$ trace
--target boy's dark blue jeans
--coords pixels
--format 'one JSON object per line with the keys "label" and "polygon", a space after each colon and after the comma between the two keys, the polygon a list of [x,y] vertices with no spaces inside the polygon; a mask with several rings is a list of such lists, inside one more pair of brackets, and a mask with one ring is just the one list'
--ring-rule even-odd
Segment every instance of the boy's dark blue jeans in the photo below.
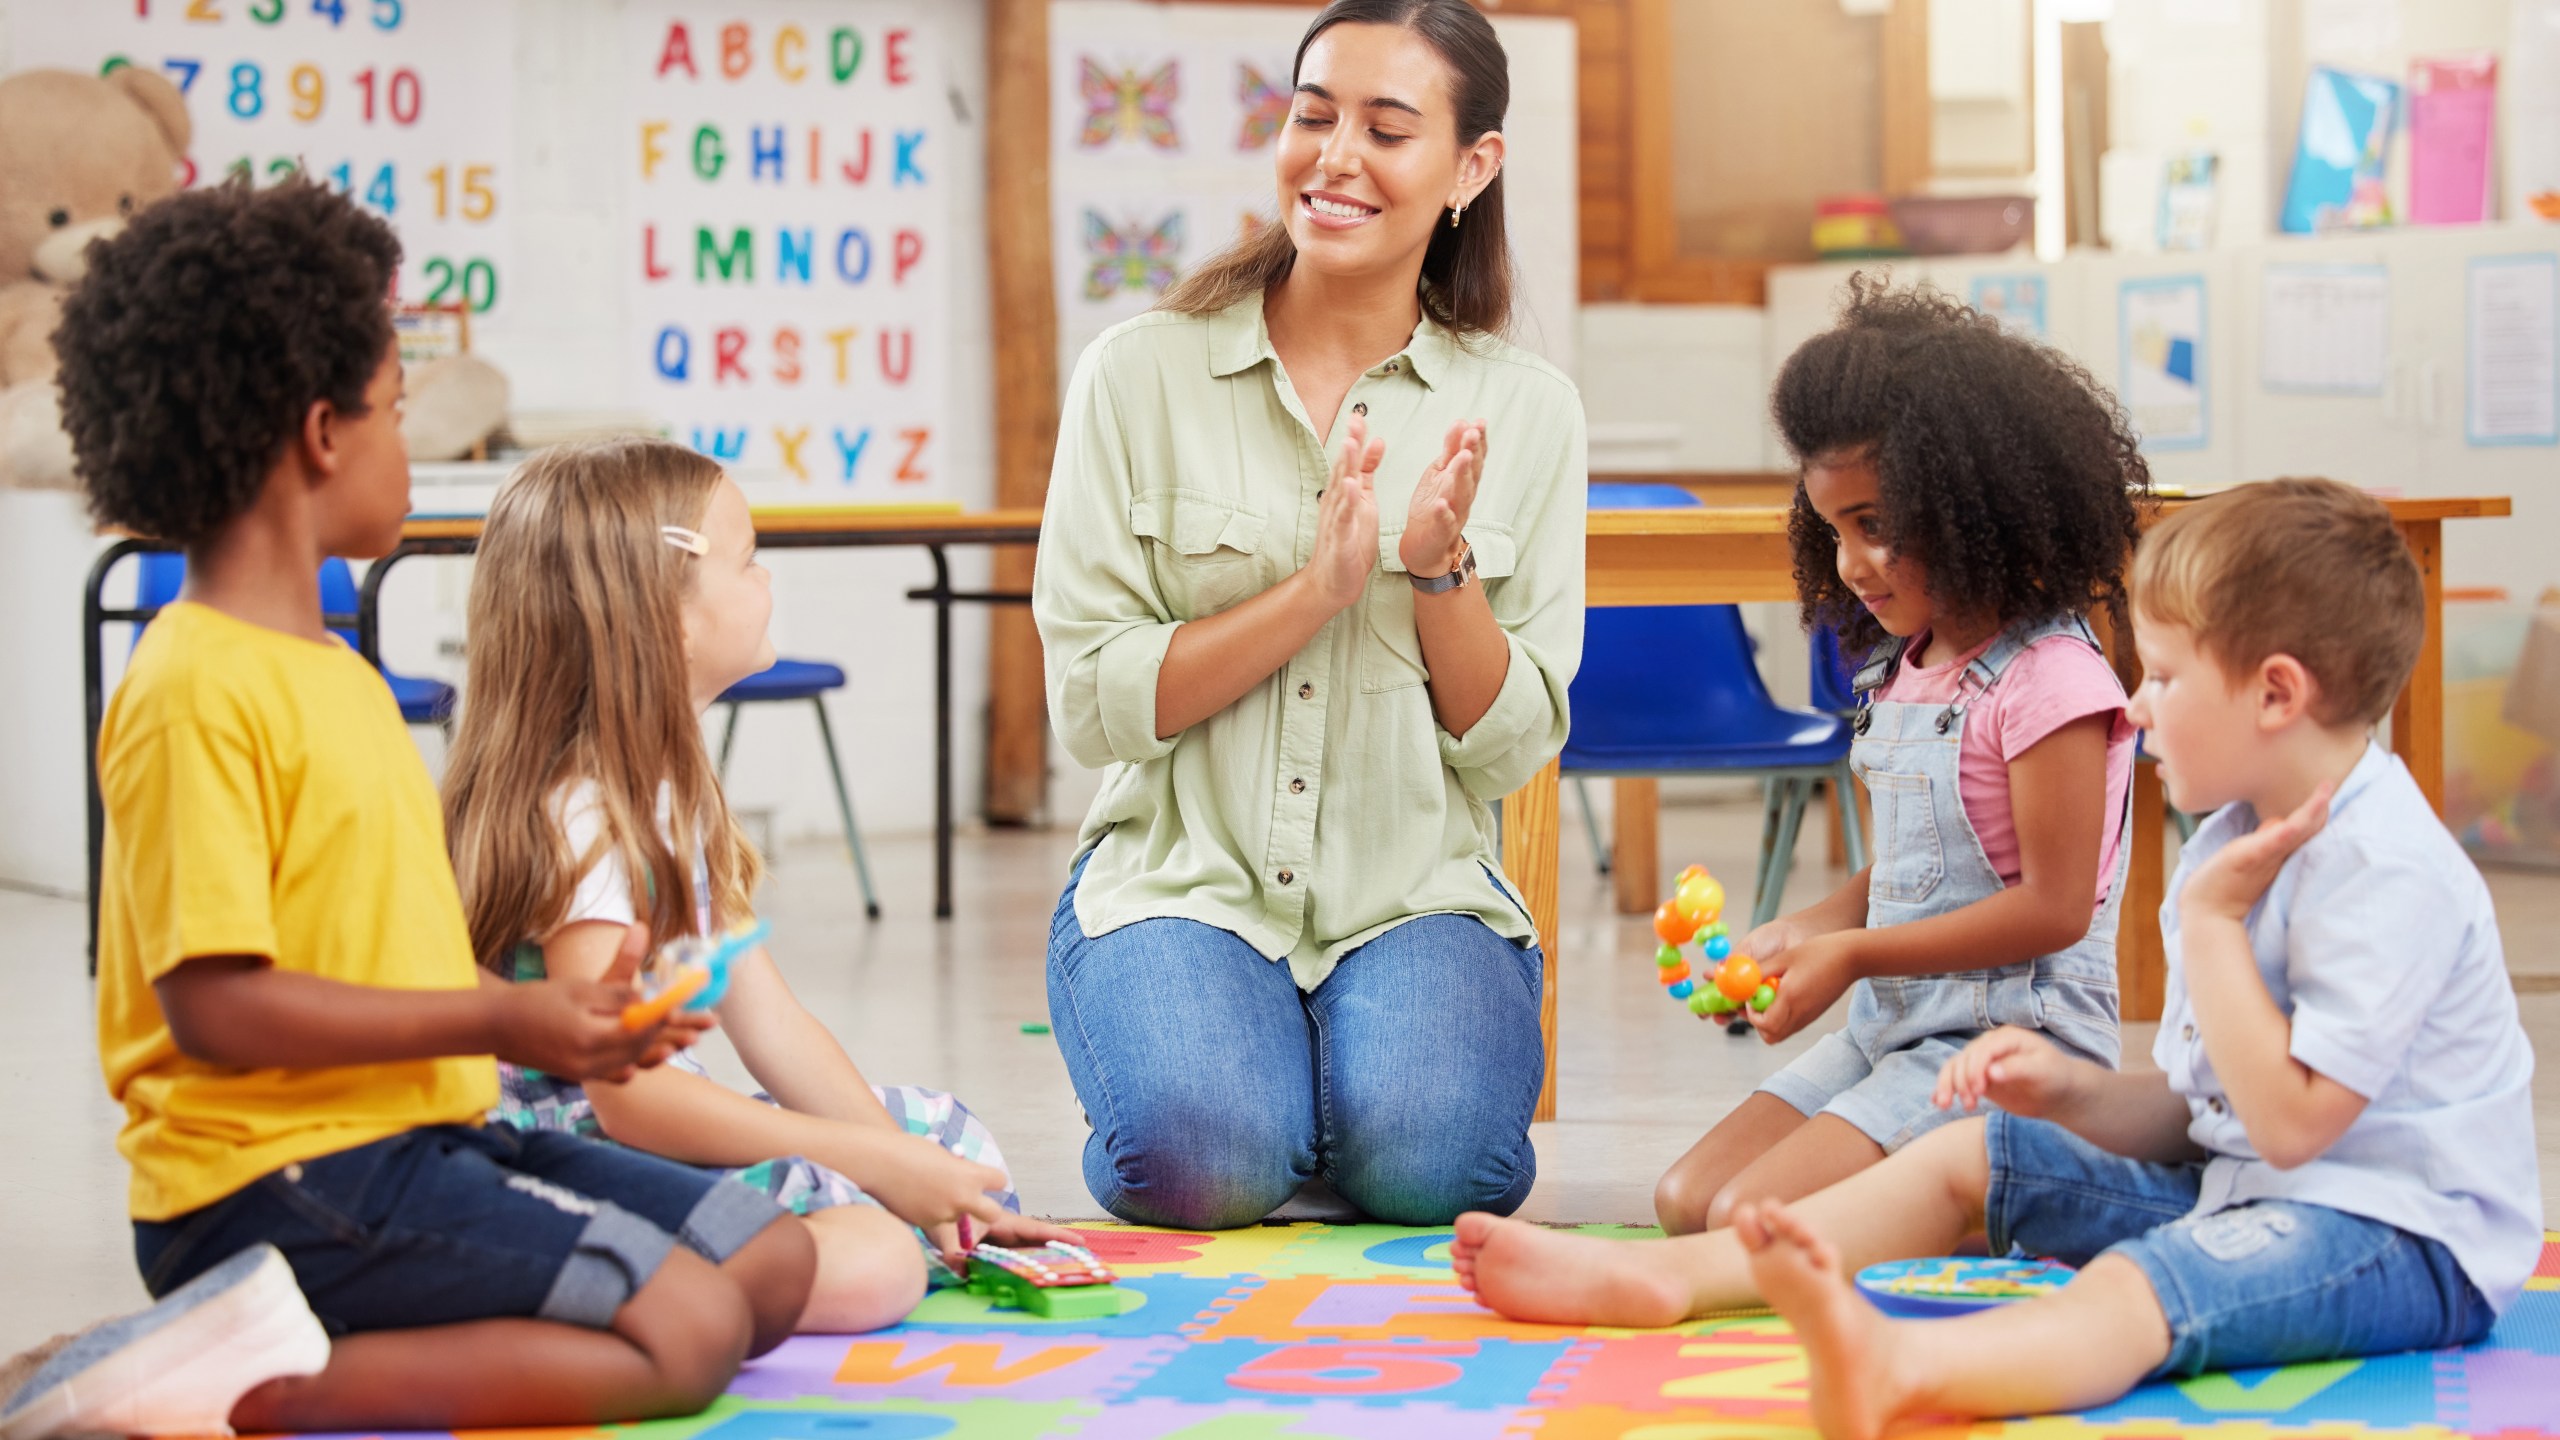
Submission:
{"label": "boy's dark blue jeans", "polygon": [[314,1313],[332,1334],[438,1325],[493,1318],[531,1317],[601,1328],[650,1279],[677,1243],[719,1264],[784,1213],[762,1194],[714,1174],[602,1141],[496,1124],[430,1126],[285,1167],[206,1207],[166,1222],[135,1222],[136,1257],[149,1291],[160,1297],[244,1248],[266,1241],[283,1251]]}

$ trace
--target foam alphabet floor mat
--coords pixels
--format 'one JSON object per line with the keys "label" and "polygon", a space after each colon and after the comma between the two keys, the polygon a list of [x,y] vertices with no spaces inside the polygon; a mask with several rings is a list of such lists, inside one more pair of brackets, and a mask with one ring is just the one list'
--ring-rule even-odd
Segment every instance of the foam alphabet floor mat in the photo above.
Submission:
{"label": "foam alphabet floor mat", "polygon": [[[1130,1296],[1116,1316],[1046,1321],[957,1290],[932,1294],[901,1327],[861,1337],[797,1337],[742,1372],[725,1398],[700,1417],[635,1425],[510,1433],[515,1440],[947,1440],[1685,1440],[1788,1440],[1809,1436],[1803,1355],[1784,1323],[1768,1315],[1711,1319],[1656,1332],[1512,1324],[1475,1305],[1446,1266],[1450,1231],[1300,1224],[1207,1235],[1098,1225],[1079,1228]],[[2025,1440],[2367,1440],[2367,1436],[2560,1440],[2560,1235],[2550,1236],[2529,1290],[2480,1346],[2152,1383],[2099,1410],[1928,1432]],[[1615,1238],[1650,1237],[1651,1229],[1587,1225],[1581,1232]]]}

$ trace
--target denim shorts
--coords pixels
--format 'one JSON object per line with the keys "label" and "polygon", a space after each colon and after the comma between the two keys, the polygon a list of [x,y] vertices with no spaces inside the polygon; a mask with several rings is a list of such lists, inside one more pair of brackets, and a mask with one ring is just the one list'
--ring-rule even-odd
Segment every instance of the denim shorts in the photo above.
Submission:
{"label": "denim shorts", "polygon": [[600,1328],[651,1278],[676,1243],[720,1264],[785,1212],[735,1180],[607,1143],[493,1123],[428,1127],[285,1167],[206,1207],[165,1222],[134,1222],[136,1254],[147,1288],[157,1298],[241,1250],[264,1241],[282,1250],[315,1314],[332,1334],[458,1323],[488,1318],[531,1317]]}
{"label": "denim shorts", "polygon": [[2466,1345],[2487,1335],[2495,1313],[2443,1245],[2384,1223],[2315,1204],[2267,1199],[2195,1217],[2202,1167],[2156,1164],[2114,1155],[2054,1124],[1992,1111],[1985,1132],[1990,1175],[1985,1220],[1992,1254],[2023,1253],[2083,1265],[2102,1254],[2120,1255],[2143,1270],[2168,1322],[2172,1348],[2155,1375],[2180,1375]]}
{"label": "denim shorts", "polygon": [[1939,1126],[1961,1117],[1961,1111],[1936,1108],[1932,1098],[1940,1071],[1972,1039],[1972,1032],[1930,1035],[1871,1059],[1845,1030],[1827,1034],[1759,1087],[1807,1116],[1831,1113],[1855,1127],[1890,1154]]}

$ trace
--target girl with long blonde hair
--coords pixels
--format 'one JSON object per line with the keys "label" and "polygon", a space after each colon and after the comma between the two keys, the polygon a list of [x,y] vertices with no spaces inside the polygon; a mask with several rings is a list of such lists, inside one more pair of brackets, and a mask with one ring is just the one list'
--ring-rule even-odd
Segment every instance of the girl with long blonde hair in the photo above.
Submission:
{"label": "girl with long blonde hair", "polygon": [[[701,735],[700,716],[727,687],[771,664],[771,596],[743,494],[712,460],[666,441],[628,440],[546,450],[519,467],[491,504],[469,597],[469,697],[443,787],[449,843],[479,963],[508,980],[600,976],[635,922],[661,939],[717,933],[749,917],[762,865],[727,808]],[[798,1002],[761,945],[737,961],[718,1014],[747,1069],[769,1093],[750,1098],[720,1084],[690,1058],[617,1084],[578,1085],[503,1065],[501,1116],[517,1125],[592,1133],[687,1163],[731,1171],[802,1216],[818,1241],[819,1271],[800,1329],[857,1332],[897,1322],[929,1286],[956,1277],[972,1230],[1003,1241],[1066,1238],[1065,1232],[1021,1218],[993,1139],[967,1109],[941,1091],[870,1085],[826,1028]]]}

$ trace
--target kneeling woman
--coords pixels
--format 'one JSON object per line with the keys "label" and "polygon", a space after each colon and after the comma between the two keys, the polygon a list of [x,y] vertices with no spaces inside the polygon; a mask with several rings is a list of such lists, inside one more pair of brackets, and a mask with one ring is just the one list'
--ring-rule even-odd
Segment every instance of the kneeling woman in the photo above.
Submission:
{"label": "kneeling woman", "polygon": [[1083,354],[1068,391],[1034,586],[1053,720],[1077,760],[1109,769],[1052,926],[1048,970],[1052,1018],[1070,1075],[1093,1126],[1084,1171],[1096,1200],[1127,1220],[1203,1229],[1251,1224],[1317,1178],[1375,1219],[1436,1225],[1468,1209],[1512,1211],[1535,1179],[1528,1128],[1541,1082],[1541,954],[1516,890],[1499,870],[1491,806],[1559,753],[1581,634],[1586,463],[1581,403],[1559,371],[1499,340],[1511,307],[1500,181],[1507,64],[1489,24],[1465,0],[1338,0],[1318,15],[1298,50],[1291,115],[1276,148],[1280,220],[1207,261],[1151,312],[1102,335]]}

